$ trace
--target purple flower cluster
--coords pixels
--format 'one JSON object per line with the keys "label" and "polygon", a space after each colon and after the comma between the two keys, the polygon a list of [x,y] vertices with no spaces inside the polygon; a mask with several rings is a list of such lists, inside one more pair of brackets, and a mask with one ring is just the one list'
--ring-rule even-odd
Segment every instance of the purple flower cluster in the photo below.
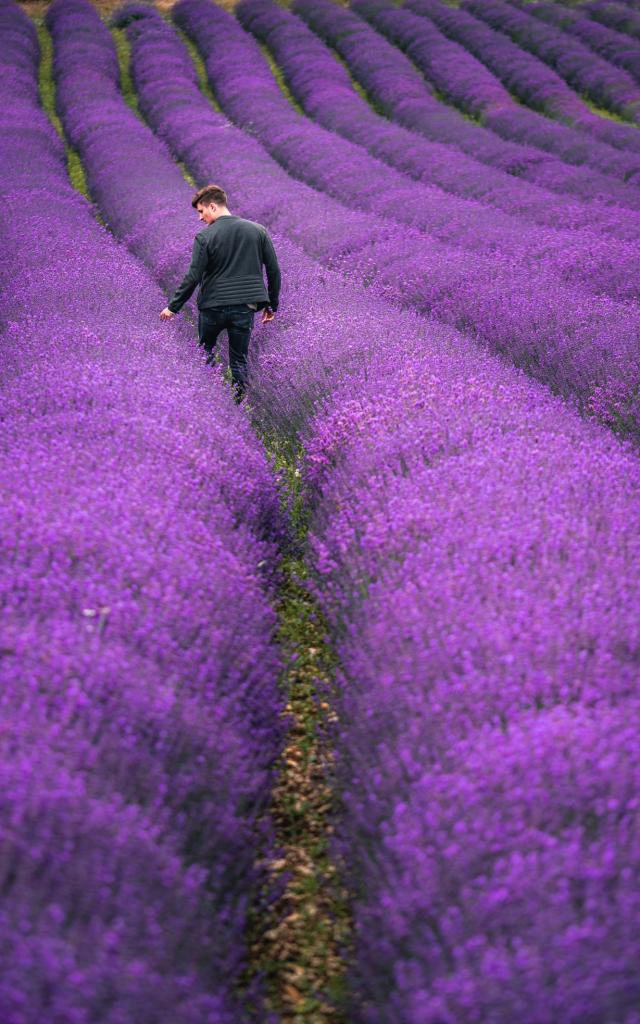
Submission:
{"label": "purple flower cluster", "polygon": [[631,76],[595,55],[593,51],[570,35],[551,26],[542,24],[523,10],[519,10],[501,0],[463,0],[462,7],[478,17],[494,28],[507,34],[517,43],[552,67],[577,92],[584,94],[603,107],[621,115],[631,121],[640,122],[640,90]]}
{"label": "purple flower cluster", "polygon": [[[378,330],[370,329],[358,302],[344,295],[332,322],[334,347],[350,356],[305,433],[306,482],[318,505],[312,537],[318,596],[338,638],[342,669],[337,744],[341,807],[338,844],[355,897],[356,955],[349,1020],[371,1024],[557,1023],[637,1022],[637,935],[640,924],[639,754],[640,587],[635,566],[640,553],[640,473],[637,458],[504,366],[490,362],[457,339],[398,315],[395,338],[387,316],[374,307]],[[322,362],[308,359],[307,346],[323,349],[330,334],[317,313],[332,311],[320,298],[305,337],[290,335],[288,356],[323,374]],[[366,363],[358,353],[357,337],[367,349]]]}
{"label": "purple flower cluster", "polygon": [[581,98],[569,88],[558,74],[530,53],[524,51],[503,34],[492,29],[462,9],[452,10],[438,0],[407,0],[407,6],[418,14],[427,16],[444,32],[467,47],[500,78],[521,101],[560,121],[567,122],[596,140],[636,155],[640,152],[640,139],[634,127],[616,124],[590,112]]}
{"label": "purple flower cluster", "polygon": [[[420,14],[429,13],[441,31],[436,33],[428,20],[413,13],[414,7],[398,9],[386,0],[352,0],[351,6],[395,43],[403,48],[427,77],[445,95],[458,105],[481,117],[482,123],[502,137],[531,145],[558,156],[570,164],[585,164],[601,172],[631,182],[640,170],[640,162],[636,154],[617,150],[567,125],[556,123],[517,103],[509,96],[499,105],[490,103],[490,96],[497,88],[483,63],[491,67],[524,102],[540,104],[551,94],[561,94],[573,106],[579,101],[558,77],[541,63],[523,52],[510,41],[463,11],[440,4],[420,8]],[[582,120],[588,112],[586,106],[580,105]]]}
{"label": "purple flower cluster", "polygon": [[85,0],[57,0],[48,8],[46,20],[54,41],[54,72],[57,108],[69,140],[81,155],[91,194],[113,232],[138,256],[151,266],[156,276],[167,289],[174,290],[187,266],[193,238],[200,225],[190,203],[193,193],[162,141],[156,138],[126,104],[119,90],[119,70],[113,38],[94,7]]}
{"label": "purple flower cluster", "polygon": [[[375,295],[302,261],[293,267],[286,251],[287,317],[261,361],[260,406],[280,402],[282,419],[303,424],[307,487],[318,503],[312,545],[318,576],[317,592],[342,642],[343,685],[338,742],[342,805],[339,840],[356,900],[356,964],[351,976],[351,1020],[391,1024],[499,1022],[619,1021],[631,1024],[637,999],[636,938],[638,926],[637,765],[638,538],[640,487],[637,459],[536,385],[471,347],[451,330],[384,306]],[[180,83],[176,44],[156,14],[129,27],[142,107],[186,162],[205,176],[220,158],[229,169],[236,149],[238,188],[242,156],[248,181],[246,215],[254,215],[254,160],[280,231],[300,234],[301,187],[271,170],[252,139],[241,150],[237,132],[197,105],[192,77]],[[181,4],[177,14],[210,56],[204,5]],[[241,56],[216,9],[211,36],[222,34],[231,69]],[[311,227],[324,247],[331,235],[319,224],[307,190]],[[226,146],[219,158],[211,147],[216,133],[225,131]],[[327,220],[336,217],[336,206],[327,202]],[[358,216],[344,211],[344,226]]]}
{"label": "purple flower cluster", "polygon": [[[552,215],[555,205],[547,190],[563,194],[564,226],[573,225],[574,211],[584,218],[584,208],[568,204],[567,195],[618,203],[637,210],[640,198],[636,190],[590,168],[569,167],[559,159],[533,147],[506,141],[435,98],[429,89],[429,84],[403,52],[390,43],[350,9],[338,6],[330,0],[295,0],[292,7],[322,39],[335,49],[378,108],[403,126],[432,140],[460,150],[488,166],[515,176],[519,184],[520,201],[544,199]],[[618,215],[603,211],[596,216],[596,223],[619,223]],[[494,175],[500,186],[495,196],[491,193],[491,202],[500,201],[501,189],[511,192],[502,175]],[[540,193],[537,188],[524,189],[524,181],[545,189]],[[592,204],[588,218],[591,224],[596,207]]]}
{"label": "purple flower cluster", "polygon": [[[114,1024],[234,1024],[246,1018],[231,994],[244,960],[244,926],[262,844],[268,840],[267,808],[274,760],[282,742],[270,578],[281,528],[277,488],[260,446],[224,385],[195,355],[190,330],[157,322],[164,297],[150,276],[93,218],[90,207],[68,184],[62,144],[37,102],[38,47],[32,24],[16,5],[2,0],[0,11],[3,45],[0,54],[0,175],[3,209],[0,291],[4,324],[2,392],[0,604],[3,610],[0,758],[1,796],[0,1018],[7,1024],[94,1024],[98,1020]],[[94,40],[91,25],[76,8],[67,24],[78,48],[83,34],[97,78],[112,78],[116,67]],[[110,110],[103,124],[117,144]]]}
{"label": "purple flower cluster", "polygon": [[522,8],[541,20],[553,25],[578,38],[600,56],[631,73],[640,82],[640,53],[636,44],[625,35],[608,28],[582,15],[579,10],[575,10],[551,3],[528,3],[523,0],[514,5]]}
{"label": "purple flower cluster", "polygon": [[635,964],[640,909],[637,778],[638,589],[633,581],[640,492],[637,463],[574,434],[559,409],[544,416],[536,398],[524,414],[524,393],[475,372],[457,387],[440,362],[386,388],[368,385],[361,402],[337,402],[318,431],[318,455],[333,441],[322,481],[325,527],[314,544],[330,611],[347,635],[340,651],[344,671],[339,744],[343,790],[342,846],[358,896],[356,918],[359,956],[354,984],[362,996],[352,1019],[370,1022],[476,1022],[632,1021],[639,994]]}

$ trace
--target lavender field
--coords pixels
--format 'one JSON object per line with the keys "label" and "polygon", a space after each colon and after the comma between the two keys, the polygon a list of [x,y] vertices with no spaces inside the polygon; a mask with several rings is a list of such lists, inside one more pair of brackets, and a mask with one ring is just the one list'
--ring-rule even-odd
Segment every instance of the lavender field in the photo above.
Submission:
{"label": "lavender field", "polygon": [[[185,0],[119,4],[119,0],[0,0],[0,422],[0,1024],[640,1024],[640,3],[635,0],[401,0]],[[228,190],[230,210],[269,229],[284,281],[276,319],[254,328],[246,399],[236,404],[223,358],[212,366],[197,345],[195,298],[169,323],[158,317],[187,268],[198,223],[191,196],[210,181]]]}

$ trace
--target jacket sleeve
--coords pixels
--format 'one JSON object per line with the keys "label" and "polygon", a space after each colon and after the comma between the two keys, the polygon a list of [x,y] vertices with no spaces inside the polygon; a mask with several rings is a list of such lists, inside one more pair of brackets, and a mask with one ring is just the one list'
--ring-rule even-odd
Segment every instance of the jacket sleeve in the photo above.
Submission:
{"label": "jacket sleeve", "polygon": [[192,294],[197,285],[201,282],[206,268],[206,245],[200,237],[195,236],[190,267],[182,282],[176,290],[168,304],[168,308],[175,313],[179,311]]}
{"label": "jacket sleeve", "polygon": [[281,274],[277,258],[273,244],[268,232],[265,230],[263,239],[262,254],[263,262],[266,269],[268,285],[269,305],[274,312],[278,309],[279,297],[281,282]]}

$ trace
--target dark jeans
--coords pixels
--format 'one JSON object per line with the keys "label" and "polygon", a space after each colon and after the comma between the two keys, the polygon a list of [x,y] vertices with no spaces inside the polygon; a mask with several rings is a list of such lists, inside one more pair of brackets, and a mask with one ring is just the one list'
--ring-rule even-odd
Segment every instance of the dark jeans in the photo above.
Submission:
{"label": "dark jeans", "polygon": [[247,373],[247,356],[254,318],[254,311],[245,304],[238,304],[202,309],[199,313],[199,342],[204,348],[207,354],[207,361],[212,363],[215,346],[219,335],[226,328],[229,342],[229,360],[233,383],[237,395],[242,395],[246,387]]}

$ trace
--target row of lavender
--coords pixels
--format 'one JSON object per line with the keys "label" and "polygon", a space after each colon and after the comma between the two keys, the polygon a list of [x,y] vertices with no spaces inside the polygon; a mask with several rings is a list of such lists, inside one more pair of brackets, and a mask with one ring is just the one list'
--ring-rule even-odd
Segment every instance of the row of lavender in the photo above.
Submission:
{"label": "row of lavender", "polygon": [[[88,205],[68,184],[63,146],[38,104],[38,45],[33,26],[14,4],[2,0],[0,157],[3,215],[0,281],[3,315],[1,479],[3,552],[0,582],[3,634],[0,652],[1,701],[0,1016],[5,1024],[96,1023],[234,1024],[246,1018],[232,994],[243,960],[244,930],[251,891],[258,881],[254,862],[269,835],[265,812],[281,734],[269,575],[281,529],[277,490],[260,447],[222,381],[196,359],[190,330],[158,324],[163,295],[146,271],[95,220]],[[136,200],[147,211],[162,185],[152,179]],[[101,57],[84,32],[97,76]],[[117,68],[110,58],[102,67],[111,76]]]}
{"label": "row of lavender", "polygon": [[588,97],[595,103],[635,123],[640,123],[640,88],[633,76],[594,53],[589,47],[570,35],[550,25],[546,25],[528,13],[525,4],[519,9],[501,0],[489,0],[485,3],[478,0],[463,0],[462,7],[495,29],[509,36],[513,41],[545,62],[577,92]]}
{"label": "row of lavender", "polygon": [[[195,1],[175,8],[176,21],[202,49],[209,80],[225,112],[260,141],[287,172],[357,208],[352,212],[280,175],[289,196],[302,197],[294,237],[324,262],[341,266],[393,301],[434,315],[468,333],[566,395],[573,393],[610,423],[636,433],[640,415],[637,349],[640,324],[636,305],[618,303],[589,293],[601,276],[615,292],[615,279],[629,283],[627,262],[616,265],[614,243],[594,235],[563,232],[564,248],[554,234],[503,216],[504,229],[495,224],[491,236],[496,250],[490,254],[481,252],[486,224],[498,219],[496,212],[411,182],[378,161],[361,148],[302,117],[283,96],[256,42],[226,13],[204,0]],[[300,45],[293,17],[274,5],[257,4],[261,30],[280,37],[284,57],[290,35],[294,52]],[[539,259],[528,266],[519,247],[518,232],[524,231]],[[226,151],[220,169],[241,181],[242,168],[233,165],[234,154]],[[357,209],[374,209],[381,215],[373,224],[356,215]],[[263,218],[279,218],[282,212],[262,200]],[[330,231],[312,229],[309,219],[313,214],[325,226],[331,209]],[[420,228],[394,228],[393,217],[409,218]],[[590,273],[585,246],[596,254],[597,273]],[[202,131],[214,130],[210,112],[203,111]],[[261,159],[270,177],[277,173],[274,161],[269,164],[263,151]],[[284,213],[289,225],[281,230],[291,233],[290,211]],[[331,81],[331,64],[321,66]],[[473,229],[481,236],[473,249]],[[547,257],[540,256],[546,240]]]}
{"label": "row of lavender", "polygon": [[633,40],[621,33],[589,18],[586,12],[578,8],[569,8],[549,2],[535,3],[519,0],[517,6],[543,21],[553,25],[583,42],[593,51],[611,63],[629,72],[636,81],[640,81],[640,50]]}
{"label": "row of lavender", "polygon": [[[387,219],[416,227],[431,239],[450,243],[472,252],[502,253],[530,268],[553,262],[556,273],[563,253],[567,264],[558,270],[566,280],[622,298],[637,296],[612,278],[615,262],[636,259],[634,246],[620,246],[587,230],[586,234],[564,231],[563,204],[557,200],[555,211],[548,208],[555,198],[546,194],[547,208],[543,214],[541,205],[546,193],[533,197],[538,201],[527,207],[528,187],[520,190],[507,178],[510,195],[501,197],[509,217],[472,200],[473,178],[464,191],[459,179],[473,174],[481,191],[488,188],[486,170],[461,155],[448,171],[433,166],[436,160],[456,161],[456,154],[428,142],[372,113],[353,88],[343,67],[300,21],[268,0],[241,3],[236,10],[241,22],[270,46],[296,97],[324,128],[300,116],[283,96],[258,48],[227,19],[214,15],[216,26],[244,57],[252,59],[252,77],[243,85],[233,67],[215,78],[220,100],[236,122],[252,129],[288,172],[324,189],[348,206],[383,213]],[[214,34],[211,30],[204,45],[212,75],[221,63],[223,45],[208,45]],[[593,250],[594,266],[586,269],[574,250],[581,241]],[[348,164],[372,180],[369,189],[355,183],[345,172]],[[606,220],[595,223],[607,235],[621,231],[609,212]],[[637,218],[630,214],[625,229],[627,239],[638,242]],[[256,100],[259,88],[262,101],[263,118],[255,120],[255,106],[249,112],[249,100]],[[555,230],[543,231],[527,222],[538,217]],[[575,211],[583,226],[589,215],[584,205]],[[321,155],[331,142],[333,167]],[[327,129],[358,142],[357,146],[328,133]],[[462,192],[464,198],[453,198],[451,191]],[[312,165],[304,164],[311,148]],[[448,191],[439,188],[441,174]],[[364,149],[374,152],[379,159],[373,159]],[[598,242],[602,247],[598,266]],[[419,180],[411,183],[407,175]]]}
{"label": "row of lavender", "polygon": [[590,0],[585,5],[585,9],[590,17],[605,26],[626,34],[635,39],[640,39],[640,11],[631,9],[634,5],[625,0],[621,3],[610,0]]}
{"label": "row of lavender", "polygon": [[[343,670],[338,742],[342,803],[339,841],[356,899],[356,962],[352,971],[350,1020],[394,1024],[590,1021],[632,1024],[638,999],[635,937],[640,923],[638,823],[638,653],[640,474],[637,460],[597,425],[584,422],[537,384],[482,353],[456,332],[394,308],[281,243],[286,287],[278,330],[254,369],[256,414],[267,425],[301,423],[307,486],[316,508],[312,545],[320,599],[340,641]],[[221,115],[208,119],[184,51],[163,20],[147,7],[125,11],[142,110],[202,181],[234,167],[238,212],[272,211],[280,231],[299,232],[297,190],[272,169],[254,140],[226,127],[224,154],[212,146]],[[199,0],[183,0],[176,14],[184,22]],[[336,212],[328,208],[324,230],[326,237]]]}

